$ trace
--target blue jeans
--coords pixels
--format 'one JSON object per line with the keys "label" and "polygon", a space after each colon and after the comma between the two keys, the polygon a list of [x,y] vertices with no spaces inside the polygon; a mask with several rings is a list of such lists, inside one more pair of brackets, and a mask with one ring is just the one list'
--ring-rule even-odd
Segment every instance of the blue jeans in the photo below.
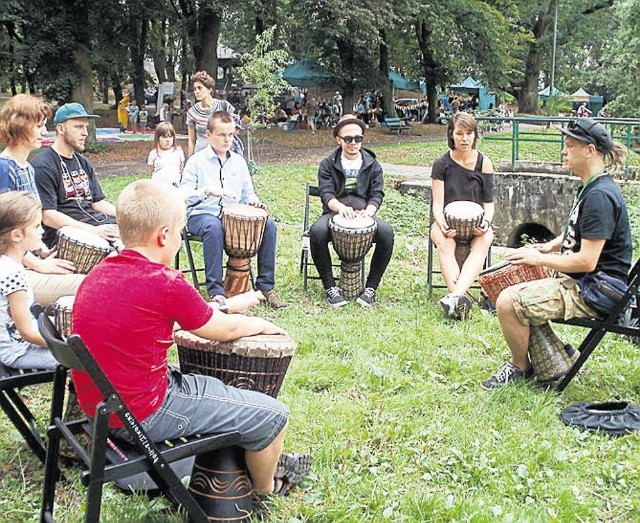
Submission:
{"label": "blue jeans", "polygon": [[[210,214],[197,214],[189,217],[187,223],[187,231],[202,237],[207,291],[211,297],[224,294],[223,277],[223,259],[224,233],[221,219]],[[258,275],[256,279],[256,288],[263,291],[273,290],[275,283],[275,266],[277,231],[275,222],[267,218],[263,239],[257,255],[258,269]]]}
{"label": "blue jeans", "polygon": [[[140,422],[150,438],[155,442],[198,434],[211,434],[238,431],[242,437],[239,446],[247,450],[260,451],[267,447],[283,429],[286,424],[289,413],[288,407],[272,397],[257,391],[238,389],[224,384],[216,378],[202,375],[184,374],[174,368],[170,368],[168,374],[168,388],[162,405],[152,414]],[[131,442],[130,435],[126,429],[111,429],[116,436]]]}

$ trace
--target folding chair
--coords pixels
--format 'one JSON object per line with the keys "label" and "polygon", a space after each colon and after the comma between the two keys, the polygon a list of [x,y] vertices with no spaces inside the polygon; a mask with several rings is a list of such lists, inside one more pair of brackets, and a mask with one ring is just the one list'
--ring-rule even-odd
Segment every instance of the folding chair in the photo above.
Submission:
{"label": "folding chair", "polygon": [[[311,184],[307,182],[305,192],[305,211],[303,227],[303,232],[301,236],[301,245],[300,272],[303,277],[303,291],[307,290],[309,279],[319,280],[320,276],[310,275],[308,270],[310,250],[310,238],[309,234],[310,224],[310,213],[311,197],[320,197],[319,187]],[[363,259],[361,263],[361,276],[363,287],[365,282],[364,273],[365,260]],[[340,268],[340,263],[332,263],[332,268]]]}
{"label": "folding chair", "polygon": [[628,290],[610,313],[604,318],[593,319],[589,318],[575,318],[567,320],[552,320],[557,323],[589,328],[589,331],[577,349],[580,354],[577,360],[557,386],[556,388],[560,393],[564,390],[581,368],[607,332],[611,332],[637,338],[640,334],[640,325],[626,325],[621,320],[626,310],[632,305],[637,306],[637,301],[640,284],[640,259],[635,262],[628,276]]}
{"label": "folding chair", "polygon": [[[434,283],[434,274],[441,274],[441,270],[435,270],[434,265],[435,247],[430,235],[430,229],[429,227],[428,236],[428,258],[427,262],[428,294],[431,299],[434,289],[439,288],[447,288],[446,283]],[[491,264],[491,255],[492,247],[489,247],[483,268],[488,268]],[[430,207],[431,224],[433,224],[433,202],[431,198]],[[480,288],[479,285],[475,284],[471,287],[475,289]]]}
{"label": "folding chair", "polygon": [[[182,272],[188,272],[191,276],[193,284],[197,289],[206,285],[206,277],[201,282],[198,277],[198,273],[202,273],[204,275],[205,270],[204,266],[200,267],[196,266],[194,255],[191,246],[191,242],[202,242],[202,237],[188,232],[186,228],[184,228],[181,233],[182,239],[182,245],[186,253],[189,267],[188,270]],[[177,251],[175,259],[175,270],[181,270],[180,261],[180,251]]]}
{"label": "folding chair", "polygon": [[[186,228],[184,228],[181,233],[182,237],[182,245],[184,248],[187,255],[187,259],[189,266],[188,270],[182,272],[188,272],[191,276],[193,284],[198,290],[202,287],[206,287],[205,267],[196,267],[195,259],[191,245],[191,242],[198,242],[202,243],[202,237],[198,235],[188,232]],[[177,251],[174,264],[176,270],[181,270],[180,263],[180,251]],[[249,267],[249,275],[252,287],[255,287],[255,281],[251,264]],[[198,277],[198,273],[202,273],[204,279],[200,280]]]}
{"label": "folding chair", "polygon": [[[148,473],[158,488],[175,506],[183,505],[192,521],[207,523],[208,517],[168,464],[187,457],[237,444],[241,438],[237,432],[214,435],[195,436],[154,444],[117,393],[79,336],[71,335],[65,342],[56,331],[54,325],[39,306],[34,306],[33,312],[38,318],[38,327],[48,346],[60,364],[55,371],[50,425],[47,431],[48,440],[41,512],[41,522],[53,521],[55,489],[60,473],[58,466],[60,440],[64,438],[82,461],[85,467],[81,480],[88,488],[85,521],[95,522],[100,520],[100,515],[103,484],[144,472]],[[105,398],[96,406],[96,418],[66,422],[61,419],[67,378],[67,369],[86,370]],[[127,448],[126,443],[116,439],[109,433],[108,422],[110,414],[117,415],[135,443]],[[77,437],[83,433],[89,434],[92,439],[91,451],[87,451]]]}
{"label": "folding chair", "polygon": [[52,382],[54,378],[54,370],[26,370],[7,367],[0,363],[0,406],[36,456],[44,465],[46,449],[45,445],[37,428],[35,416],[28,407],[20,393],[20,389],[33,385]]}

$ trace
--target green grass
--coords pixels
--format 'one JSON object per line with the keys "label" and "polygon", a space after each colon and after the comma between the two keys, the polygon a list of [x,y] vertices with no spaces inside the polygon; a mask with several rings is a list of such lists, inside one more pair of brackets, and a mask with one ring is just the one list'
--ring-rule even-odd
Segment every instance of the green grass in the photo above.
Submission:
{"label": "green grass", "polygon": [[[393,258],[379,290],[379,304],[366,311],[353,302],[336,311],[325,305],[320,284],[314,280],[305,294],[298,270],[304,199],[304,182],[315,180],[316,168],[275,167],[261,170],[255,177],[257,189],[279,224],[277,290],[292,306],[282,311],[255,308],[255,312],[284,326],[299,345],[279,398],[291,407],[291,419],[286,450],[313,453],[315,461],[310,478],[288,498],[269,500],[272,522],[451,521],[640,521],[640,481],[639,434],[616,439],[566,428],[557,417],[561,409],[577,401],[601,401],[617,398],[640,402],[639,348],[622,337],[608,335],[564,394],[540,391],[527,382],[493,392],[482,391],[478,382],[492,374],[508,355],[496,318],[476,310],[468,322],[445,321],[437,304],[427,296],[426,253],[428,206],[414,198],[402,197],[389,185],[381,215],[394,225],[397,239]],[[37,517],[43,471],[4,416],[0,416],[0,482],[2,519],[13,521],[33,520]],[[182,517],[166,510],[166,500],[123,495],[108,485],[103,502],[104,521],[183,521]],[[80,521],[85,493],[73,468],[67,483],[58,487],[56,514],[60,521]],[[25,391],[45,421],[49,387]],[[577,345],[586,331],[565,326],[557,328],[566,341]],[[102,185],[112,199],[130,179],[108,179]],[[96,297],[96,315],[105,305]],[[638,216],[636,196],[633,200],[634,216]]]}

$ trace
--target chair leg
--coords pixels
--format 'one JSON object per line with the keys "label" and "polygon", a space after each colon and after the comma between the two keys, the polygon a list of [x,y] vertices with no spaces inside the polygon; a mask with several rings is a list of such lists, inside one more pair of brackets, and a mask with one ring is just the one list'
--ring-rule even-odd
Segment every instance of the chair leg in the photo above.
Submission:
{"label": "chair leg", "polygon": [[196,289],[200,289],[200,283],[197,276],[197,268],[196,270],[194,259],[189,240],[186,237],[184,240],[184,244],[187,255],[188,261],[193,283]]}
{"label": "chair leg", "polygon": [[428,283],[428,295],[431,299],[433,292],[433,249],[433,243],[430,238],[428,241],[428,265],[427,269]]}
{"label": "chair leg", "polygon": [[301,254],[301,268],[303,275],[303,289],[306,293],[308,286],[308,252],[304,249]]}
{"label": "chair leg", "polygon": [[10,420],[19,432],[37,458],[44,464],[46,455],[45,449],[45,445],[37,429],[36,423],[32,413],[25,404],[18,392],[14,390],[8,390],[4,391],[0,391],[0,406]]}
{"label": "chair leg", "polygon": [[603,338],[607,331],[601,327],[598,327],[590,330],[579,348],[580,355],[574,364],[569,370],[557,386],[556,389],[560,392],[564,391],[564,390],[579,371],[580,369]]}

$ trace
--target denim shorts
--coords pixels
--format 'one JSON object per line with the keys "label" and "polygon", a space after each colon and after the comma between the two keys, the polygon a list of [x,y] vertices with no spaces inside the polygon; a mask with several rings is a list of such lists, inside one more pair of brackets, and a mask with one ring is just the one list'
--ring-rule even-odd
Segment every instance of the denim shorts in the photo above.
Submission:
{"label": "denim shorts", "polygon": [[[153,441],[160,441],[198,434],[211,434],[238,431],[241,435],[240,447],[252,451],[260,451],[267,447],[283,429],[287,422],[289,411],[288,407],[272,397],[262,393],[228,386],[215,378],[203,375],[183,374],[178,369],[170,368],[168,375],[168,388],[163,402],[159,409],[140,423]],[[118,429],[113,431],[115,435],[123,439],[131,440],[126,429]]]}
{"label": "denim shorts", "polygon": [[593,318],[598,317],[598,313],[592,310],[584,301],[576,280],[561,273],[558,277],[535,280],[508,287],[502,293],[508,293],[516,315],[523,325],[541,325],[552,319]]}

